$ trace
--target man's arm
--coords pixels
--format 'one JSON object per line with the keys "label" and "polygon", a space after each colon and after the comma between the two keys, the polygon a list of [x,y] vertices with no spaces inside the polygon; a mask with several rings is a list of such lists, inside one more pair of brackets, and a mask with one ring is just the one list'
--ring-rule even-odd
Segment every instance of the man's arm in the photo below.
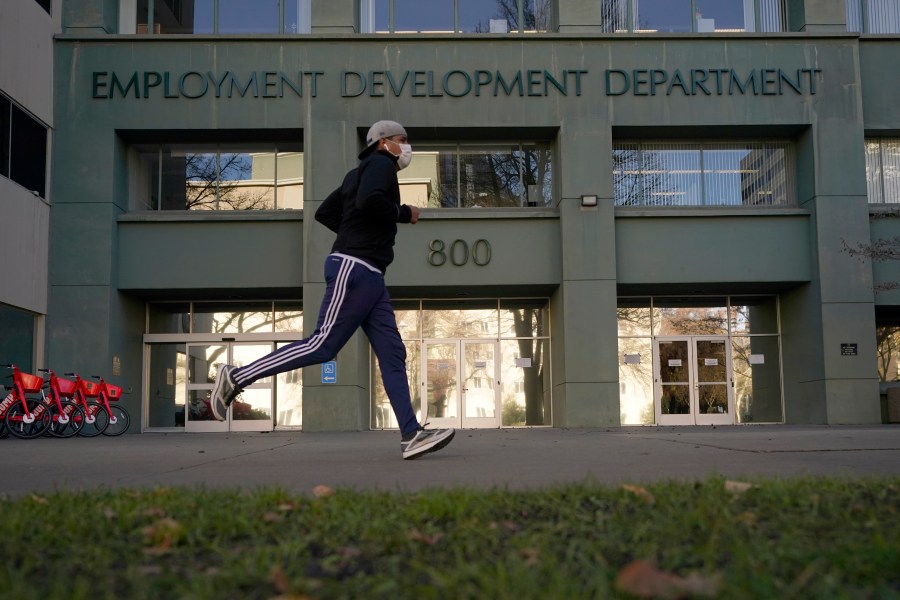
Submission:
{"label": "man's arm", "polygon": [[385,157],[380,159],[376,157],[365,166],[361,172],[359,186],[356,197],[356,208],[364,214],[380,222],[395,223],[408,223],[413,222],[411,208],[407,205],[398,205],[389,199],[390,190],[396,183],[396,167],[393,161]]}
{"label": "man's arm", "polygon": [[342,191],[343,185],[332,192],[320,205],[315,214],[315,219],[337,234],[342,219],[343,205],[343,196]]}

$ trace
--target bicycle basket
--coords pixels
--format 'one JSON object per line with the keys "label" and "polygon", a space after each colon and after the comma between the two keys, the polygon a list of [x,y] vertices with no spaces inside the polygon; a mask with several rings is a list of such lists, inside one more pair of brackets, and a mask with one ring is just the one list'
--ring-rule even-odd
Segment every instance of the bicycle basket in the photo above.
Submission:
{"label": "bicycle basket", "polygon": [[44,383],[44,379],[38,376],[25,373],[20,373],[20,381],[23,388],[26,393],[35,393],[40,391]]}
{"label": "bicycle basket", "polygon": [[64,397],[73,397],[75,393],[76,389],[76,382],[69,380],[61,378],[57,378],[57,382],[59,390],[60,395]]}
{"label": "bicycle basket", "polygon": [[120,399],[122,395],[123,388],[113,385],[107,384],[107,388],[108,392],[109,400],[116,401]]}
{"label": "bicycle basket", "polygon": [[82,380],[82,391],[86,397],[94,398],[99,396],[100,386],[98,383],[91,382]]}

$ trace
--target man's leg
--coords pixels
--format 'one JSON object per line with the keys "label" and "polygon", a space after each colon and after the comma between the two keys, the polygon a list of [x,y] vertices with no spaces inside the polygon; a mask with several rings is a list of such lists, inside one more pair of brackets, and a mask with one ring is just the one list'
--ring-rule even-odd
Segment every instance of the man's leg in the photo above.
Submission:
{"label": "man's leg", "polygon": [[412,408],[405,362],[406,352],[397,328],[393,310],[387,290],[383,289],[383,294],[361,325],[368,338],[379,361],[383,383],[401,430],[401,449],[402,457],[407,460],[415,459],[443,448],[452,440],[455,434],[455,429],[426,429],[419,425]]}
{"label": "man's leg", "polygon": [[361,325],[369,340],[378,359],[383,384],[398,422],[402,436],[407,436],[420,428],[412,407],[406,365],[406,349],[399,334],[393,309],[387,291],[385,291]]}
{"label": "man's leg", "polygon": [[319,313],[316,330],[310,337],[283,347],[259,359],[239,368],[228,365],[220,365],[210,403],[213,414],[218,420],[224,420],[228,407],[241,390],[257,380],[284,372],[323,362],[332,359],[354,333],[379,297],[379,290],[370,284],[365,267],[340,257],[328,256],[325,265],[326,291]]}

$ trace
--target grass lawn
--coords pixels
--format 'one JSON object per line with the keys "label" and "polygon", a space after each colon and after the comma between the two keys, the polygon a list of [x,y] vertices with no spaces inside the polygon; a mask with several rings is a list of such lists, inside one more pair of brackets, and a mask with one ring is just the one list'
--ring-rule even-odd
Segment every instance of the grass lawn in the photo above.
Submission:
{"label": "grass lawn", "polygon": [[609,487],[587,483],[532,491],[431,490],[419,493],[357,492],[319,488],[304,496],[273,489],[238,491],[169,488],[37,495],[0,500],[1,597],[17,599],[90,598],[539,598],[543,599],[656,597],[779,598],[900,598],[900,478],[850,480],[831,478],[731,481],[713,477],[699,483],[665,482],[642,486]]}

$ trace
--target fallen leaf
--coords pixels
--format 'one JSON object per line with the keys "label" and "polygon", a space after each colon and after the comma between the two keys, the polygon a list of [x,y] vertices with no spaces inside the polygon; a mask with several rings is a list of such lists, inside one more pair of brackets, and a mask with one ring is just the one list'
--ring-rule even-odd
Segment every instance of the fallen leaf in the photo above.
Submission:
{"label": "fallen leaf", "polygon": [[538,549],[532,548],[525,548],[520,551],[520,555],[521,555],[526,565],[531,566],[537,566],[540,562],[540,554]]}
{"label": "fallen leaf", "polygon": [[31,498],[35,503],[45,505],[49,504],[49,501],[45,498],[44,497],[33,494],[32,493]]}
{"label": "fallen leaf", "polygon": [[318,498],[328,497],[334,495],[335,491],[331,488],[327,486],[323,485],[318,485],[313,488],[313,495]]}
{"label": "fallen leaf", "polygon": [[109,520],[113,520],[114,519],[118,516],[116,512],[114,510],[107,506],[108,507],[104,507],[103,512],[102,510],[104,516]]}
{"label": "fallen leaf", "polygon": [[673,600],[686,596],[699,596],[712,597],[718,593],[719,581],[717,577],[706,577],[696,574],[692,574],[686,577],[681,577],[658,569],[648,561],[636,560],[622,568],[617,575],[614,588],[624,593],[641,598],[653,598],[665,600]]}
{"label": "fallen leaf", "polygon": [[430,546],[439,542],[443,537],[443,533],[438,532],[433,534],[426,534],[414,528],[408,532],[408,537],[413,540],[418,541]]}
{"label": "fallen leaf", "polygon": [[655,497],[645,488],[641,486],[632,485],[628,484],[623,484],[622,487],[625,491],[629,492],[637,496],[645,501],[649,504],[655,504]]}
{"label": "fallen leaf", "polygon": [[277,505],[277,510],[284,512],[288,512],[296,509],[296,504],[292,502],[282,502]]}
{"label": "fallen leaf", "polygon": [[289,586],[286,574],[281,566],[276,565],[272,567],[269,573],[269,578],[277,592],[283,594],[287,593]]}
{"label": "fallen leaf", "polygon": [[277,513],[270,511],[268,511],[262,515],[262,520],[265,522],[279,522],[283,520],[283,516]]}
{"label": "fallen leaf", "polygon": [[754,487],[751,483],[730,480],[727,480],[724,485],[725,491],[735,494],[742,494],[746,492],[750,489]]}
{"label": "fallen leaf", "polygon": [[161,554],[166,552],[179,542],[184,532],[184,527],[178,522],[170,518],[164,518],[151,525],[144,527],[142,531],[145,539],[145,543],[150,547],[144,552]]}

